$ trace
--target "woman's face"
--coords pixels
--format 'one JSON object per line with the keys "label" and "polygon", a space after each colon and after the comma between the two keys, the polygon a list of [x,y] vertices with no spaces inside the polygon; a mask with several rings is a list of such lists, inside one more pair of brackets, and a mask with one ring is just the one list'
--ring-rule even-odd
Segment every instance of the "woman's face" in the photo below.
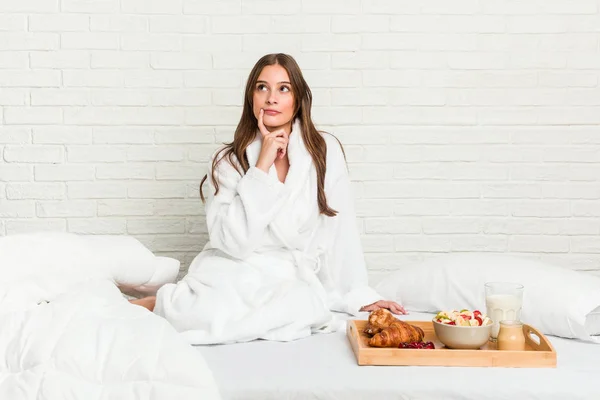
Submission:
{"label": "woman's face", "polygon": [[288,74],[285,68],[276,64],[264,67],[260,74],[253,90],[253,113],[258,120],[260,110],[264,109],[263,122],[268,131],[273,131],[279,129],[285,129],[290,134],[292,119],[294,112],[294,96]]}

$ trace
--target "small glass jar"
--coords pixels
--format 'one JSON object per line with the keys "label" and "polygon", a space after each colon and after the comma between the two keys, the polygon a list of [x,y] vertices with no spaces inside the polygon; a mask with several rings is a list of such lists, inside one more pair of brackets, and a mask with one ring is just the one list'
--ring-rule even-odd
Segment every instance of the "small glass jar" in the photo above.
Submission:
{"label": "small glass jar", "polygon": [[498,350],[507,350],[520,351],[525,350],[525,336],[523,332],[523,325],[520,321],[504,320],[499,323],[500,327],[497,339],[497,346]]}

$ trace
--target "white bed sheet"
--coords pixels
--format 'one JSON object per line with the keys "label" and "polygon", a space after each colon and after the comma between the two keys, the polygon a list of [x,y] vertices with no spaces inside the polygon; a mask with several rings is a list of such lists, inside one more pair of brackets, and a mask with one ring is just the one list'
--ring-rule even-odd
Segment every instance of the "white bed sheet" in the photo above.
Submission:
{"label": "white bed sheet", "polygon": [[[198,347],[212,371],[221,391],[224,400],[309,400],[371,400],[375,399],[432,400],[508,399],[512,400],[531,399],[557,400],[600,399],[598,380],[600,376],[600,345],[553,337],[549,337],[557,352],[557,368],[549,369],[444,367],[359,366],[343,331],[330,334],[318,335],[288,343],[261,341],[236,344]],[[413,313],[400,319],[417,320],[430,320],[432,315]]]}

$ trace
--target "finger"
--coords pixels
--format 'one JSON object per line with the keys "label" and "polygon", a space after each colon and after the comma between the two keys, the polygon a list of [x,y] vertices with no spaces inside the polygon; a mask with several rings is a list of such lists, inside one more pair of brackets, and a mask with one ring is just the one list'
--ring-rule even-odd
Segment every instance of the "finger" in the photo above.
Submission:
{"label": "finger", "polygon": [[401,305],[393,301],[384,301],[385,305],[389,308],[396,308],[401,307]]}
{"label": "finger", "polygon": [[285,156],[287,152],[288,141],[286,140],[284,145],[281,149],[281,158],[285,157]]}
{"label": "finger", "polygon": [[277,157],[278,159],[282,159],[284,158],[286,153],[284,149],[280,149],[278,152]]}
{"label": "finger", "polygon": [[283,130],[279,130],[281,131],[269,132],[263,137],[267,138],[271,138],[275,139],[278,138],[288,140],[288,138]]}
{"label": "finger", "polygon": [[263,122],[264,110],[261,108],[259,112],[258,121],[258,127],[263,136],[264,137],[270,134],[270,133],[265,126]]}
{"label": "finger", "polygon": [[288,143],[288,142],[285,138],[281,137],[276,137],[272,136],[272,134],[267,135],[263,140],[266,140],[269,145],[275,144],[278,147],[276,148],[287,147]]}
{"label": "finger", "polygon": [[289,133],[283,129],[282,129],[276,132],[278,136],[283,137],[287,139],[289,138]]}
{"label": "finger", "polygon": [[287,151],[287,143],[286,143],[282,141],[278,141],[277,152],[276,158],[278,159],[282,159],[286,155]]}
{"label": "finger", "polygon": [[401,305],[397,303],[394,304],[399,308],[402,313],[403,314],[407,314],[406,309]]}
{"label": "finger", "polygon": [[277,153],[277,159],[281,159],[285,157],[285,152],[286,154],[285,147],[280,147],[282,148],[278,148]]}
{"label": "finger", "polygon": [[285,139],[281,138],[276,138],[275,141],[278,145],[278,148],[284,151],[288,150],[287,149],[288,143]]}
{"label": "finger", "polygon": [[395,302],[392,302],[392,305],[395,310],[397,310],[397,313],[400,314],[405,314],[405,310],[403,306]]}

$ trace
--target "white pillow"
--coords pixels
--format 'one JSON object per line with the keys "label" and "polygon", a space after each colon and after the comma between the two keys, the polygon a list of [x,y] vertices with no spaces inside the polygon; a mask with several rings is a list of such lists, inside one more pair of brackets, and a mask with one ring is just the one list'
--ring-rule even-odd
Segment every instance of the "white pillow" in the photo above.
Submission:
{"label": "white pillow", "polygon": [[442,310],[467,308],[485,310],[484,283],[493,281],[516,282],[524,285],[522,321],[539,329],[545,334],[569,338],[573,338],[600,343],[600,331],[600,278],[587,274],[552,265],[539,261],[503,255],[473,253],[467,254],[461,253],[437,257],[418,264],[402,266],[385,277],[376,289],[383,297],[400,302],[408,311],[423,312],[436,312]]}
{"label": "white pillow", "polygon": [[36,301],[49,300],[72,287],[89,280],[108,279],[123,287],[130,288],[149,294],[154,293],[161,285],[176,280],[180,264],[178,260],[166,257],[157,257],[138,240],[129,236],[83,235],[60,232],[39,232],[0,237],[0,302],[5,306],[9,305],[19,307]]}

